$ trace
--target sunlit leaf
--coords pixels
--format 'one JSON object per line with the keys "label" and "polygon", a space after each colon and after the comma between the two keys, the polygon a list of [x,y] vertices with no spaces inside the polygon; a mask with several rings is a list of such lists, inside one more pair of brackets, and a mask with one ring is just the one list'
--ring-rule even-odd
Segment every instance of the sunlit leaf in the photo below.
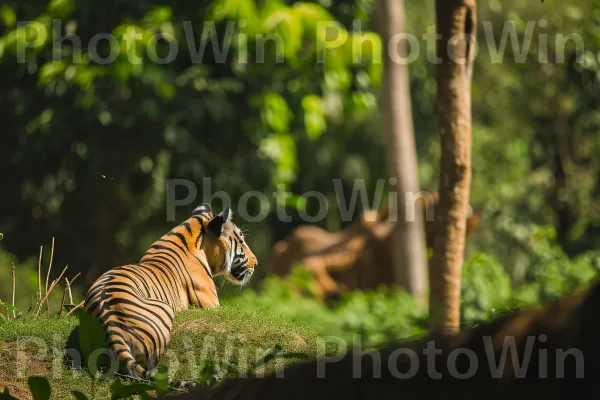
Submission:
{"label": "sunlit leaf", "polygon": [[319,138],[326,129],[327,125],[321,98],[315,95],[308,95],[303,98],[302,102],[302,106],[304,110],[304,123],[307,135],[311,140],[315,140]]}
{"label": "sunlit leaf", "polygon": [[157,391],[159,392],[163,392],[167,390],[167,386],[169,382],[169,376],[167,368],[165,366],[161,366],[156,372],[153,378],[154,383]]}
{"label": "sunlit leaf", "polygon": [[301,22],[297,17],[291,8],[286,8],[282,7],[274,10],[267,16],[264,22],[264,29],[266,33],[274,33],[280,36],[283,40],[283,52],[287,58],[294,58],[302,45],[303,33],[303,26]]}
{"label": "sunlit leaf", "polygon": [[48,10],[52,16],[60,18],[65,18],[71,15],[75,11],[76,7],[75,0],[51,0],[48,6]]}
{"label": "sunlit leaf", "polygon": [[309,23],[314,24],[321,21],[335,21],[335,18],[323,7],[315,3],[301,2],[297,2],[292,5],[293,9],[297,15],[301,17],[304,23]]}
{"label": "sunlit leaf", "polygon": [[295,178],[297,165],[297,161],[296,146],[294,138],[289,134],[275,134],[269,136],[261,141],[259,149],[259,154],[272,160],[276,163],[276,171],[273,177],[274,184],[286,183],[290,182]]}
{"label": "sunlit leaf", "polygon": [[254,0],[216,0],[211,3],[208,9],[206,21],[219,21],[228,20],[236,22],[236,27],[250,34],[255,34],[260,32],[261,21],[260,23],[259,13]]}
{"label": "sunlit leaf", "polygon": [[0,7],[0,18],[6,27],[13,27],[16,23],[16,13],[11,7],[7,5],[3,5],[1,6]]}
{"label": "sunlit leaf", "polygon": [[292,117],[293,116],[284,98],[278,94],[272,92],[265,94],[263,101],[262,117],[267,126],[276,132],[285,132],[289,129],[289,125]]}
{"label": "sunlit leaf", "polygon": [[144,22],[150,23],[158,25],[165,22],[170,21],[173,15],[173,11],[172,11],[171,7],[165,6],[156,6],[144,16]]}
{"label": "sunlit leaf", "polygon": [[66,65],[62,62],[57,62],[51,61],[46,63],[41,67],[39,72],[38,79],[41,84],[47,84],[54,79],[57,75],[61,74],[65,71]]}
{"label": "sunlit leaf", "polygon": [[346,49],[351,52],[352,62],[355,63],[363,63],[368,65],[373,62],[376,63],[382,63],[383,59],[381,38],[378,34],[371,32],[363,32],[359,33],[352,33],[346,45]]}

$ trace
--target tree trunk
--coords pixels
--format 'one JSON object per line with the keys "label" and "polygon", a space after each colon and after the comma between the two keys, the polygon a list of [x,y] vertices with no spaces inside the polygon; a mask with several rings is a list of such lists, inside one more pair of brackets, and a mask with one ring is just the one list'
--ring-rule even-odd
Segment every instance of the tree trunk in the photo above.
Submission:
{"label": "tree trunk", "polygon": [[438,234],[435,240],[430,268],[430,285],[429,314],[431,331],[453,333],[460,331],[460,306],[461,272],[464,254],[466,227],[466,216],[470,192],[471,174],[471,89],[473,46],[466,41],[475,37],[476,15],[476,7],[475,0],[436,0],[436,20],[438,33],[437,98],[437,120],[441,149],[439,193],[440,199],[436,217],[438,225]]}
{"label": "tree trunk", "polygon": [[[377,0],[378,19],[384,52],[384,66],[382,92],[382,111],[384,123],[385,155],[389,177],[388,181],[391,192],[396,193],[396,201],[389,215],[396,221],[394,245],[394,283],[413,295],[418,302],[425,303],[427,286],[427,261],[422,213],[420,202],[414,201],[412,197],[419,193],[419,185],[417,171],[417,161],[412,120],[412,111],[407,64],[398,62],[398,57],[406,58],[405,40],[398,42],[397,38],[405,32],[404,11],[404,0]],[[414,207],[407,215],[407,206]],[[408,194],[409,203],[405,202]]]}

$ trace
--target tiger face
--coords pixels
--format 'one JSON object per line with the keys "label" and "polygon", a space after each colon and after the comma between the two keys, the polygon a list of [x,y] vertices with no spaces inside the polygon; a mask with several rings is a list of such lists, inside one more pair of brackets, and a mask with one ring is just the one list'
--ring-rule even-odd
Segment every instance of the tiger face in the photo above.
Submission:
{"label": "tiger face", "polygon": [[[232,222],[232,210],[228,207],[223,211],[216,215],[210,214],[212,218],[207,221],[205,227],[206,236],[202,246],[214,275],[217,276],[222,275],[235,284],[240,285],[244,285],[249,282],[254,271],[255,267],[258,263],[257,259],[245,241],[244,233]],[[205,208],[210,206],[203,205]]]}

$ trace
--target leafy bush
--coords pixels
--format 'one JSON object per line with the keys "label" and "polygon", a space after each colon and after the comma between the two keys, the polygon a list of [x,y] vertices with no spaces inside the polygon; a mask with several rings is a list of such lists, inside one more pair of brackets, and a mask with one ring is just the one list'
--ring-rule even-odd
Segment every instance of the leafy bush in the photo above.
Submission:
{"label": "leafy bush", "polygon": [[462,274],[461,291],[461,317],[463,321],[484,320],[494,315],[500,309],[504,306],[511,296],[511,284],[510,279],[504,268],[494,257],[476,251],[472,256],[464,265]]}
{"label": "leafy bush", "polygon": [[573,258],[569,258],[555,242],[557,232],[551,227],[537,229],[534,233],[530,243],[531,252],[529,265],[524,284],[515,291],[514,301],[519,301],[525,303],[535,303],[551,301],[557,299],[566,293],[588,284],[596,278],[600,267],[600,253],[596,251],[585,252]]}
{"label": "leafy bush", "polygon": [[324,336],[332,336],[344,341],[348,345],[358,344],[373,346],[395,338],[401,338],[426,333],[427,309],[420,308],[409,294],[403,291],[396,291],[381,287],[374,291],[354,292],[347,293],[332,307],[317,299],[306,295],[311,293],[310,283],[306,279],[306,274],[300,269],[288,279],[283,279],[273,276],[265,278],[259,291],[249,290],[242,291],[239,295],[224,299],[224,303],[247,309],[256,310],[279,317],[308,325]]}
{"label": "leafy bush", "polygon": [[[350,345],[357,340],[363,345],[375,346],[391,339],[423,334],[427,332],[427,310],[419,307],[408,293],[382,287],[372,291],[356,291],[348,293],[334,305],[329,306],[313,296],[312,280],[305,270],[298,269],[290,277],[283,279],[272,276],[263,281],[260,290],[247,289],[223,301],[241,308],[257,310],[286,319],[303,323],[315,329],[322,335],[338,337]],[[600,267],[600,252],[587,252],[571,260],[555,241],[555,234],[552,228],[534,228],[528,246],[530,253],[527,274],[523,284],[514,288],[506,268],[494,256],[477,251],[464,263],[461,286],[461,322],[465,328],[472,323],[478,323],[522,307],[556,299],[569,291],[582,287],[594,279]]]}

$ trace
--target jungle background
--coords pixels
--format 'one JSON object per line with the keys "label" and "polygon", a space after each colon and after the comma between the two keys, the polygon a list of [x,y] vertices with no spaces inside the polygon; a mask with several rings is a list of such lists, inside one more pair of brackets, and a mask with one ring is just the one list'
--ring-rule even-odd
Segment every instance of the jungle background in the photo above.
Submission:
{"label": "jungle background", "polygon": [[[351,221],[341,221],[333,180],[340,179],[347,194],[363,179],[371,201],[378,180],[386,178],[380,108],[382,65],[375,60],[379,44],[373,0],[302,2],[271,0],[223,0],[192,2],[141,1],[79,2],[72,0],[3,1],[0,7],[0,181],[2,185],[0,200],[0,299],[7,303],[11,296],[11,263],[17,267],[17,310],[26,310],[36,295],[40,249],[43,245],[42,265],[48,265],[51,242],[55,240],[53,280],[67,264],[71,275],[82,273],[74,288],[77,302],[94,279],[110,267],[137,261],[150,244],[189,214],[202,201],[203,179],[210,177],[210,193],[225,191],[235,204],[248,191],[263,192],[270,200],[267,217],[251,223],[235,214],[235,222],[249,228],[248,241],[262,266],[267,265],[272,245],[303,222],[299,209],[315,215],[318,205],[300,195],[317,190],[330,199],[326,217],[314,223],[332,232],[345,228]],[[600,134],[600,1],[515,1],[483,0],[478,2],[478,50],[473,71],[472,110],[473,117],[471,206],[482,213],[482,228],[468,238],[463,271],[461,317],[465,320],[487,319],[503,308],[545,301],[589,282],[600,267],[598,247],[600,236]],[[369,343],[378,343],[388,336],[405,336],[426,330],[425,315],[405,292],[385,290],[351,293],[332,306],[290,290],[293,285],[309,285],[304,275],[285,282],[258,272],[250,288],[223,287],[223,296],[241,307],[254,308],[308,324],[334,336],[361,333]],[[414,127],[421,189],[432,192],[438,187],[440,149],[435,116],[435,64],[429,62],[424,40],[435,32],[434,3],[406,2],[407,30],[419,39],[420,48],[409,66]],[[196,183],[199,194],[194,204],[177,208],[175,222],[167,219],[167,180],[185,179]],[[61,21],[60,34],[75,33],[82,43],[79,51],[68,38],[53,44],[54,36],[38,39],[35,46],[19,52],[24,40],[35,40],[34,33],[18,25],[18,21],[37,21],[51,31],[53,18]],[[324,63],[316,63],[324,38],[316,34],[316,21],[335,21],[346,30],[348,37],[344,45],[326,53]],[[112,33],[120,46],[113,63],[95,63],[87,45],[98,32]],[[158,64],[143,45],[158,32],[176,38],[180,49],[172,61]],[[277,32],[284,40],[283,52],[267,40],[264,62],[257,62],[256,35]],[[219,50],[208,44],[199,63],[192,60],[211,21],[215,21]],[[131,26],[143,35],[134,49],[128,47],[126,33]],[[284,223],[276,215],[278,206],[285,207],[293,221]],[[247,212],[254,216],[261,212],[260,203],[251,198]],[[360,63],[352,60],[354,42],[363,50]],[[106,39],[97,43],[104,57],[111,56]],[[166,41],[157,44],[158,57],[169,54]],[[231,48],[218,57],[229,31]],[[354,218],[370,205],[359,203]],[[280,203],[282,191],[296,194]],[[358,20],[362,32],[352,31]],[[142,62],[130,63],[133,54]]]}

